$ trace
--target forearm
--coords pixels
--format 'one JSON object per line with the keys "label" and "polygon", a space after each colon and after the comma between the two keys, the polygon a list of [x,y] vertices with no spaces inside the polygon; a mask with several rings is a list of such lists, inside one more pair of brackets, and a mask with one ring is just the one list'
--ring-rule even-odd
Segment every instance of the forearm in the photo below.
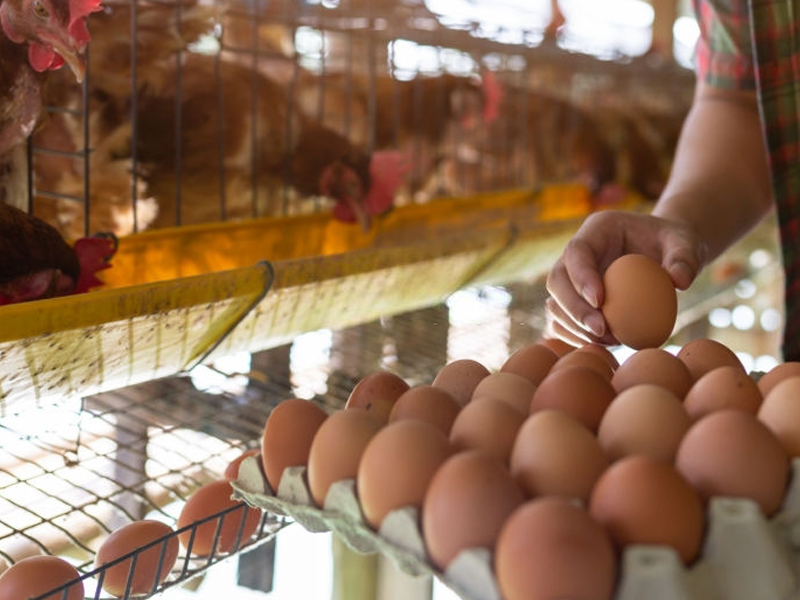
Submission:
{"label": "forearm", "polygon": [[694,105],[687,117],[677,148],[669,181],[653,212],[654,215],[681,222],[690,226],[706,246],[705,261],[710,262],[761,220],[772,208],[772,199],[767,162],[755,94],[717,90],[699,83]]}

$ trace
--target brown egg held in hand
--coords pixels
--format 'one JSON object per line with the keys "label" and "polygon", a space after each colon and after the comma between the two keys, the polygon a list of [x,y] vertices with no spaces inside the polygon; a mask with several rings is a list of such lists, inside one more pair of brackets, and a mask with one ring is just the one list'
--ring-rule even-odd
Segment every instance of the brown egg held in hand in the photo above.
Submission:
{"label": "brown egg held in hand", "polygon": [[772,432],[752,414],[736,409],[725,409],[711,413],[694,423],[682,440],[676,458],[676,467],[699,493],[705,502],[713,496],[725,496],[751,499],[759,505],[765,516],[770,517],[781,507],[788,480],[790,465],[788,455]]}
{"label": "brown egg held in hand", "polygon": [[680,399],[684,398],[694,381],[686,365],[675,355],[661,348],[645,348],[630,355],[617,369],[612,378],[612,384],[618,394],[631,386],[642,384],[653,384],[661,386],[669,390]]}
{"label": "brown egg held in hand", "polygon": [[627,254],[618,258],[610,264],[603,275],[603,282],[605,294],[601,310],[613,335],[622,343],[637,350],[648,347],[658,347],[665,343],[671,334],[675,324],[677,313],[677,294],[673,283],[668,273],[655,260],[640,254]]}
{"label": "brown egg held in hand", "polygon": [[377,530],[388,513],[396,509],[412,506],[421,509],[429,482],[440,465],[451,455],[452,451],[448,438],[436,427],[427,422],[414,419],[406,419],[391,423],[383,428],[373,437],[365,449],[358,467],[357,480],[357,492],[365,520]]}
{"label": "brown egg held in hand", "polygon": [[648,456],[639,455],[626,457],[611,465],[598,480],[592,492],[589,511],[592,517],[607,530],[621,551],[631,545],[665,545],[675,549],[685,564],[690,564],[699,553],[705,529],[703,502],[688,482],[672,465]]}
{"label": "brown egg held in hand", "polygon": [[[102,588],[113,596],[124,597],[127,589],[130,595],[148,594],[166,579],[176,562],[179,550],[178,538],[170,535],[174,532],[168,524],[152,520],[133,521],[117,529],[104,540],[95,556],[95,565],[98,569],[148,545],[147,549],[136,553],[135,569],[131,577],[133,557],[105,568]],[[130,577],[130,588],[127,587]]]}
{"label": "brown egg held in hand", "polygon": [[[261,520],[261,510],[250,507],[238,500],[233,499],[233,489],[229,481],[222,480],[211,482],[197,489],[186,501],[179,515],[177,522],[178,535],[181,545],[194,556],[207,556],[213,553],[226,553],[240,548],[255,532]],[[213,543],[219,529],[216,548]],[[189,526],[202,521],[198,526]]]}
{"label": "brown egg held in hand", "polygon": [[728,365],[715,368],[702,375],[694,384],[684,398],[684,405],[692,421],[696,421],[704,416],[718,410],[729,408],[744,410],[754,415],[758,412],[762,402],[761,393],[756,383],[741,367]]}
{"label": "brown egg held in hand", "polygon": [[714,340],[703,338],[698,338],[687,343],[678,351],[677,356],[687,367],[695,382],[706,373],[718,367],[727,365],[736,366],[744,370],[743,365],[734,352],[723,344]]}
{"label": "brown egg held in hand", "polygon": [[450,432],[450,440],[455,450],[478,449],[501,460],[504,464],[508,464],[515,439],[520,428],[527,417],[507,403],[485,398],[475,400],[464,407],[456,418]]}
{"label": "brown egg held in hand", "polygon": [[800,376],[789,376],[782,380],[772,387],[762,403],[757,416],[774,434],[790,457],[800,457]]}
{"label": "brown egg held in hand", "polygon": [[529,497],[552,495],[577,499],[587,503],[592,487],[608,465],[608,459],[594,435],[581,423],[565,412],[554,410],[542,410],[528,417],[517,434],[510,460],[511,473]]}
{"label": "brown egg held in hand", "polygon": [[511,373],[522,376],[530,380],[534,385],[538,385],[548,373],[551,367],[555,364],[559,357],[554,351],[546,346],[539,343],[533,343],[518,349],[509,357],[501,367],[500,372]]}
{"label": "brown egg held in hand", "polygon": [[308,400],[294,398],[282,402],[272,410],[266,422],[262,437],[261,452],[263,467],[268,482],[273,491],[277,492],[284,469],[291,466],[306,466],[312,441],[317,431],[327,417],[327,413],[314,403]]}
{"label": "brown egg held in hand", "polygon": [[433,477],[426,493],[422,509],[422,532],[428,553],[433,563],[443,571],[461,551],[471,548],[485,548],[493,551],[501,528],[511,512],[524,502],[524,495],[504,464],[495,458],[474,450],[456,454],[443,463]]}
{"label": "brown egg held in hand", "polygon": [[497,583],[504,600],[611,600],[617,578],[617,565],[614,549],[608,533],[584,510],[563,499],[550,497],[532,500],[517,508],[507,520],[497,541],[494,562]]}
{"label": "brown egg held in hand", "polygon": [[389,416],[397,398],[411,386],[396,374],[386,371],[377,371],[362,378],[354,387],[349,396],[345,406],[345,409],[355,407],[362,408],[371,413],[384,423],[388,422]]}
{"label": "brown egg held in hand", "polygon": [[530,380],[522,376],[505,372],[498,372],[485,377],[476,387],[473,393],[472,400],[486,398],[507,403],[525,415],[529,412],[530,406],[536,387]]}
{"label": "brown egg held in hand", "polygon": [[[28,557],[14,564],[0,575],[0,597],[4,600],[36,598],[46,593],[70,584],[67,591],[61,590],[44,596],[44,600],[84,600],[84,587],[83,580],[78,580],[81,574],[72,565],[59,557],[46,555]],[[75,581],[74,585],[69,583]]]}
{"label": "brown egg held in hand", "polygon": [[469,359],[459,359],[449,363],[440,370],[432,382],[432,386],[443,390],[451,394],[456,401],[463,407],[470,401],[475,388],[481,380],[490,374],[489,370],[483,365],[477,361]]}
{"label": "brown egg held in hand", "polygon": [[442,389],[427,385],[417,385],[404,392],[396,401],[389,418],[389,423],[404,419],[417,419],[429,422],[441,430],[448,437],[451,427],[461,408],[460,404],[449,393]]}
{"label": "brown egg held in hand", "polygon": [[629,455],[644,454],[671,464],[674,460],[678,448],[683,437],[691,425],[691,421],[680,399],[667,389],[653,384],[640,384],[626,389],[612,401],[601,421],[597,435],[597,439],[610,460],[614,461]]}
{"label": "brown egg held in hand", "polygon": [[323,507],[331,484],[344,479],[355,479],[362,454],[370,440],[384,425],[366,409],[356,408],[336,412],[328,417],[318,430],[312,442],[309,455],[307,473],[309,489],[317,505]]}
{"label": "brown egg held in hand", "polygon": [[566,412],[578,420],[593,432],[596,432],[603,415],[617,393],[608,379],[596,371],[587,367],[573,366],[551,372],[535,391],[530,406],[530,413],[545,409],[556,409]]}

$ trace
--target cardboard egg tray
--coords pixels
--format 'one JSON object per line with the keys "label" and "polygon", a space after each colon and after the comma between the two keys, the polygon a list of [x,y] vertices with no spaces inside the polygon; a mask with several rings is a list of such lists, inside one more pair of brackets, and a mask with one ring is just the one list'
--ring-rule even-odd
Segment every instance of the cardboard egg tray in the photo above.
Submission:
{"label": "cardboard egg tray", "polygon": [[[661,546],[630,546],[624,552],[615,600],[800,600],[800,462],[799,458],[793,460],[791,481],[781,511],[770,519],[765,518],[755,502],[745,499],[717,497],[709,503],[706,535],[701,558],[687,568],[673,549]],[[315,505],[307,484],[306,467],[292,467],[285,471],[276,494],[264,478],[258,457],[249,457],[241,463],[238,479],[231,483],[236,497],[272,513],[291,518],[311,532],[335,531],[353,551],[364,553],[382,552],[410,575],[434,575],[465,600],[502,600],[494,577],[490,551],[484,548],[468,549],[459,554],[444,573],[427,560],[417,508],[409,507],[390,512],[377,532],[366,524],[356,495],[354,479],[342,480],[332,485],[322,509]]]}

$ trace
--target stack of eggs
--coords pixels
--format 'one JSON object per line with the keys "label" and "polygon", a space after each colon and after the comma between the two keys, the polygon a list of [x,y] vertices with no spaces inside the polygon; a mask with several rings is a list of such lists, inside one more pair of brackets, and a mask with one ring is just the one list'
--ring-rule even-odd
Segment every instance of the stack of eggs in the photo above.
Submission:
{"label": "stack of eggs", "polygon": [[[268,418],[262,439],[261,462],[268,487],[278,491],[286,467],[306,467],[307,485],[314,503],[323,508],[332,483],[352,479],[364,522],[376,532],[391,512],[414,506],[429,563],[443,573],[461,552],[480,547],[488,551],[499,593],[507,600],[571,598],[612,599],[620,578],[619,557],[625,548],[636,545],[669,547],[687,567],[698,561],[707,531],[707,503],[714,497],[744,498],[755,503],[766,518],[780,510],[789,483],[791,459],[800,455],[800,364],[783,363],[755,383],[729,348],[711,339],[695,339],[673,354],[651,344],[663,344],[672,326],[667,317],[667,333],[647,334],[640,348],[620,365],[607,349],[591,345],[576,349],[548,339],[517,350],[494,374],[474,359],[449,362],[428,385],[410,386],[396,375],[382,371],[366,376],[353,388],[345,409],[329,416],[312,402],[295,398],[281,403]],[[653,304],[637,302],[636,310]]]}

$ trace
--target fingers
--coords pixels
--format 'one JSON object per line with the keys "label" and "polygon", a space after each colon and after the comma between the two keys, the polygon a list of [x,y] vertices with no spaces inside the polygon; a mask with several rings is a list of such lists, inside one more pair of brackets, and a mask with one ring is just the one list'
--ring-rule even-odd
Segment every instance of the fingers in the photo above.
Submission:
{"label": "fingers", "polygon": [[682,290],[687,289],[694,280],[707,259],[707,250],[704,244],[699,243],[688,229],[677,227],[679,228],[666,230],[664,234],[665,239],[662,243],[664,255],[662,261],[662,266],[669,274],[676,288]]}
{"label": "fingers", "polygon": [[612,261],[626,253],[643,253],[661,263],[678,289],[687,289],[705,263],[706,249],[698,241],[692,230],[683,224],[648,215],[629,214],[611,211],[589,215],[548,274],[547,287],[550,297],[545,306],[552,335],[573,344],[582,345],[587,343],[612,344],[618,343],[608,328],[600,309],[604,300],[602,273]]}
{"label": "fingers", "polygon": [[594,311],[591,316],[599,318],[602,322],[605,333],[599,337],[581,323],[577,321],[562,308],[553,297],[547,299],[545,305],[547,320],[547,328],[555,336],[573,345],[580,346],[591,344],[614,345],[618,343],[605,325],[605,320],[600,311]]}

